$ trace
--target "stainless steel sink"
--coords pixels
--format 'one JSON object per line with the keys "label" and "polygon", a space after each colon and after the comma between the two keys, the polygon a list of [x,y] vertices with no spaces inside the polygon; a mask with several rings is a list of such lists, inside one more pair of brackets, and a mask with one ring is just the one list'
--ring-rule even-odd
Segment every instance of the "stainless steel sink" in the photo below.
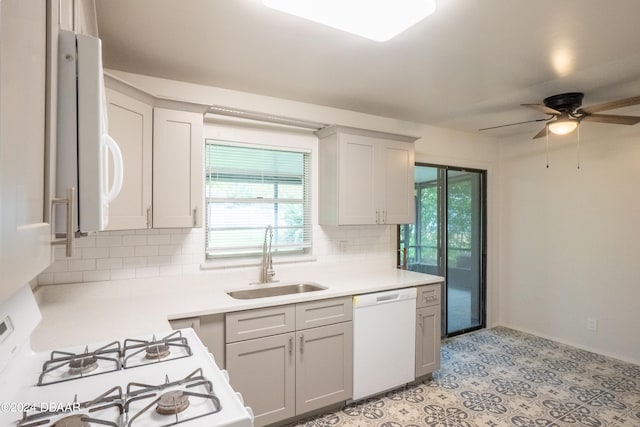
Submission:
{"label": "stainless steel sink", "polygon": [[287,295],[318,291],[327,289],[327,288],[316,283],[308,282],[304,282],[302,283],[295,283],[275,286],[267,285],[265,286],[226,292],[230,297],[237,299],[252,299]]}

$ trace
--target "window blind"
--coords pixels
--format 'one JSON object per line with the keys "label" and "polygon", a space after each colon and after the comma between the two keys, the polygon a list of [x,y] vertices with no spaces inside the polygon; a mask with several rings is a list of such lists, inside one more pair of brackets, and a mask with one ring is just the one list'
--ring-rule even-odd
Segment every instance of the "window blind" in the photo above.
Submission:
{"label": "window blind", "polygon": [[256,255],[261,254],[265,230],[270,224],[273,228],[272,250],[274,254],[308,253],[312,245],[311,217],[310,153],[235,145],[221,141],[207,140],[205,158],[206,240],[207,259]]}

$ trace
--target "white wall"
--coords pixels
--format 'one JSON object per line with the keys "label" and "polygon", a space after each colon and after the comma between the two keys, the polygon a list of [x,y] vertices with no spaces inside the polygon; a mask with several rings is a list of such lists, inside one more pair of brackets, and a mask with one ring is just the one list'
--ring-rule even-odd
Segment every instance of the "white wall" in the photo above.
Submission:
{"label": "white wall", "polygon": [[[503,141],[500,151],[500,249],[499,253],[500,323],[523,330],[636,363],[640,363],[640,309],[640,271],[638,259],[640,252],[640,200],[638,189],[640,181],[640,129],[609,125],[585,124],[582,129],[580,146],[581,168],[577,170],[577,147],[574,136],[551,140],[549,154],[550,169],[545,168],[545,141],[525,138]],[[597,331],[587,331],[587,320],[591,317],[597,320]]]}

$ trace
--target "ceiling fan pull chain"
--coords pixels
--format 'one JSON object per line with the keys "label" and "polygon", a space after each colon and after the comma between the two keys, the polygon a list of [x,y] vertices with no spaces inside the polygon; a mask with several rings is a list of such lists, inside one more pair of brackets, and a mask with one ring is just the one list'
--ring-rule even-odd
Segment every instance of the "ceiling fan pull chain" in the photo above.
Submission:
{"label": "ceiling fan pull chain", "polygon": [[546,167],[548,170],[549,166],[549,158],[548,154],[549,150],[549,133],[548,126],[549,125],[545,126],[546,132],[545,134],[546,138],[546,148],[545,152],[546,160]]}
{"label": "ceiling fan pull chain", "polygon": [[580,170],[580,126],[578,123],[577,130],[577,169]]}

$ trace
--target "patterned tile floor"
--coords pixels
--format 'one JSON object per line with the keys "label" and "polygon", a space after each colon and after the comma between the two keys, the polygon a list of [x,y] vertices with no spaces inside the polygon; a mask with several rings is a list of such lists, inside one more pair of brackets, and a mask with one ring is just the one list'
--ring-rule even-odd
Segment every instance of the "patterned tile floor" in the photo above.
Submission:
{"label": "patterned tile floor", "polygon": [[389,392],[382,396],[349,405],[340,411],[303,420],[291,426],[406,427],[434,426],[443,427],[494,427],[505,426],[528,427],[599,426],[640,427],[640,366],[630,364],[507,328],[479,331],[450,339],[443,343],[441,355],[442,368],[433,375],[434,379]]}

